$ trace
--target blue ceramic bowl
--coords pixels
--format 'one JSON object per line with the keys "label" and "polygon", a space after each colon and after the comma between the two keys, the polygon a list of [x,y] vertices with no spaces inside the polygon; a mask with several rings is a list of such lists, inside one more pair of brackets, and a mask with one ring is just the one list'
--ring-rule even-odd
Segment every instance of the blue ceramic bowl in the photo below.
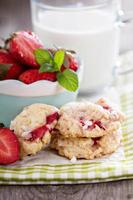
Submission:
{"label": "blue ceramic bowl", "polygon": [[[26,106],[35,103],[44,103],[52,105],[59,107],[66,103],[70,102],[71,101],[75,101],[77,96],[78,92],[71,92],[67,91],[58,84],[58,82],[52,82],[44,80],[45,81],[38,81],[29,85],[27,85],[19,81],[15,80],[3,80],[5,81],[0,81],[0,122],[4,123],[7,126],[11,125],[10,124],[11,120],[13,120],[16,115]],[[78,70],[79,79],[81,79],[82,73],[81,69],[82,67],[81,66],[79,72]]]}

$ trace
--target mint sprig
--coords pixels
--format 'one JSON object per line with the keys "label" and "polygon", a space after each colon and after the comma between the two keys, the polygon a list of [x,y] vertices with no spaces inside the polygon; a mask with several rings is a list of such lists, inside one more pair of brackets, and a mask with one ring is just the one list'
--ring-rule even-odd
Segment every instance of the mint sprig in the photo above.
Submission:
{"label": "mint sprig", "polygon": [[[73,71],[69,69],[70,68],[66,66],[67,54],[68,53],[64,51],[66,50],[61,49],[55,50],[51,52],[49,50],[43,49],[36,49],[34,55],[35,53],[35,57],[36,61],[40,66],[39,72],[41,73],[46,72],[56,72],[57,76],[57,80],[60,85],[66,89],[70,91],[71,91],[75,92],[78,88],[78,78],[77,74]],[[62,65],[65,65],[66,68],[63,72],[61,69]]]}

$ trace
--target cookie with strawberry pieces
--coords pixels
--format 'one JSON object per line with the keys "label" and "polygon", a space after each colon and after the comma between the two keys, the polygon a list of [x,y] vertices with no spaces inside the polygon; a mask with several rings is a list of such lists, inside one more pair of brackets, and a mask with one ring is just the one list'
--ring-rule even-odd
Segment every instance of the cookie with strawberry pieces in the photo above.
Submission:
{"label": "cookie with strawberry pieces", "polygon": [[44,104],[37,103],[29,106],[25,107],[21,113],[17,115],[15,119],[11,121],[10,128],[10,129],[14,131],[18,138],[20,142],[20,151],[21,157],[23,157],[27,155],[33,155],[35,154],[46,147],[50,142],[51,138],[51,132],[54,128],[57,123],[57,121],[59,117],[59,111],[56,107]]}
{"label": "cookie with strawberry pieces", "polygon": [[69,103],[63,106],[60,110],[60,117],[56,126],[56,129],[59,130],[60,134],[64,136],[65,137],[70,137],[74,138],[79,137],[89,137],[94,138],[98,137],[115,132],[121,127],[121,123],[124,119],[124,115],[118,110],[115,109],[109,105],[104,100],[104,104],[106,103],[110,109],[105,108],[102,104],[100,105],[101,100],[100,99],[97,103],[85,102],[77,102]]}
{"label": "cookie with strawberry pieces", "polygon": [[102,157],[103,156],[108,155],[116,151],[121,144],[121,132],[119,131],[117,131],[110,134],[105,135],[101,137],[95,138],[88,138],[84,137],[80,138],[79,137],[75,138],[66,138],[61,135],[60,134],[59,132],[52,134],[51,145],[50,143],[51,148],[57,150],[58,154],[62,156],[66,157],[69,159],[75,160],[78,159],[86,159],[88,160]]}

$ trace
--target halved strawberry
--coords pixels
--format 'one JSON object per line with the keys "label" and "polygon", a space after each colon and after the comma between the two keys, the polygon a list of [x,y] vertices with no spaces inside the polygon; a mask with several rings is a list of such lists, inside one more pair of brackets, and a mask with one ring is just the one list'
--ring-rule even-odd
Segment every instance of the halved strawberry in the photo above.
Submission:
{"label": "halved strawberry", "polygon": [[11,38],[8,39],[6,43],[7,48],[14,58],[16,59],[23,64],[33,67],[39,67],[35,59],[34,52],[37,48],[43,48],[43,44],[42,44],[34,33],[29,31],[20,31],[12,34]]}
{"label": "halved strawberry", "polygon": [[9,164],[14,162],[18,160],[19,158],[19,143],[17,138],[15,134],[8,128],[0,128],[0,164]]}
{"label": "halved strawberry", "polygon": [[19,76],[19,80],[25,83],[26,84],[30,84],[39,80],[43,80],[56,81],[56,73],[54,72],[47,72],[39,73],[38,69],[31,69],[27,70],[24,72]]}
{"label": "halved strawberry", "polygon": [[16,62],[13,58],[10,53],[3,49],[0,49],[0,80],[9,79],[17,79],[22,72],[24,71],[24,67],[21,65],[17,63]]}

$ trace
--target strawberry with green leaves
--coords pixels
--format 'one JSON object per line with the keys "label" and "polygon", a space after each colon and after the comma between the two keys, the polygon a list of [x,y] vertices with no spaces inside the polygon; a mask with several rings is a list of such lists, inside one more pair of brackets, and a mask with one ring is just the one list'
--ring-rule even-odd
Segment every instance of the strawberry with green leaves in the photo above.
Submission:
{"label": "strawberry with green leaves", "polygon": [[21,65],[17,63],[16,62],[9,52],[3,49],[0,49],[0,80],[11,79],[17,79],[22,72],[24,71],[24,67]]}
{"label": "strawberry with green leaves", "polygon": [[[78,67],[78,63],[74,56],[72,56],[72,52],[61,49],[53,50],[55,49],[43,49],[43,45],[42,44],[39,40],[32,32],[24,31],[19,31],[17,32],[12,34],[11,38],[6,41],[6,48],[11,56],[23,65],[28,66],[28,69],[23,72],[22,70],[21,72],[21,67],[15,66],[10,72],[10,65],[5,66],[4,65],[5,69],[8,68],[8,74],[9,76],[2,77],[2,79],[13,78],[11,79],[17,78],[26,84],[30,84],[40,80],[58,81],[59,84],[66,89],[70,91],[76,91],[78,88],[78,77],[76,71],[77,73]],[[1,67],[0,72],[0,76],[3,76],[4,71],[1,70],[3,70],[3,66],[0,66]],[[10,62],[5,63],[10,64]]]}
{"label": "strawberry with green leaves", "polygon": [[[35,57],[37,62],[40,66],[39,72],[41,73],[39,74],[46,73],[55,73],[56,75],[57,80],[60,85],[69,91],[76,91],[78,88],[78,76],[76,72],[78,68],[78,63],[75,62],[72,66],[72,62],[75,58],[68,52],[62,49],[56,50],[57,51],[52,50],[52,51],[44,49],[36,49],[35,52]],[[71,59],[71,63],[70,65],[70,61]],[[63,71],[62,69],[63,67]]]}

